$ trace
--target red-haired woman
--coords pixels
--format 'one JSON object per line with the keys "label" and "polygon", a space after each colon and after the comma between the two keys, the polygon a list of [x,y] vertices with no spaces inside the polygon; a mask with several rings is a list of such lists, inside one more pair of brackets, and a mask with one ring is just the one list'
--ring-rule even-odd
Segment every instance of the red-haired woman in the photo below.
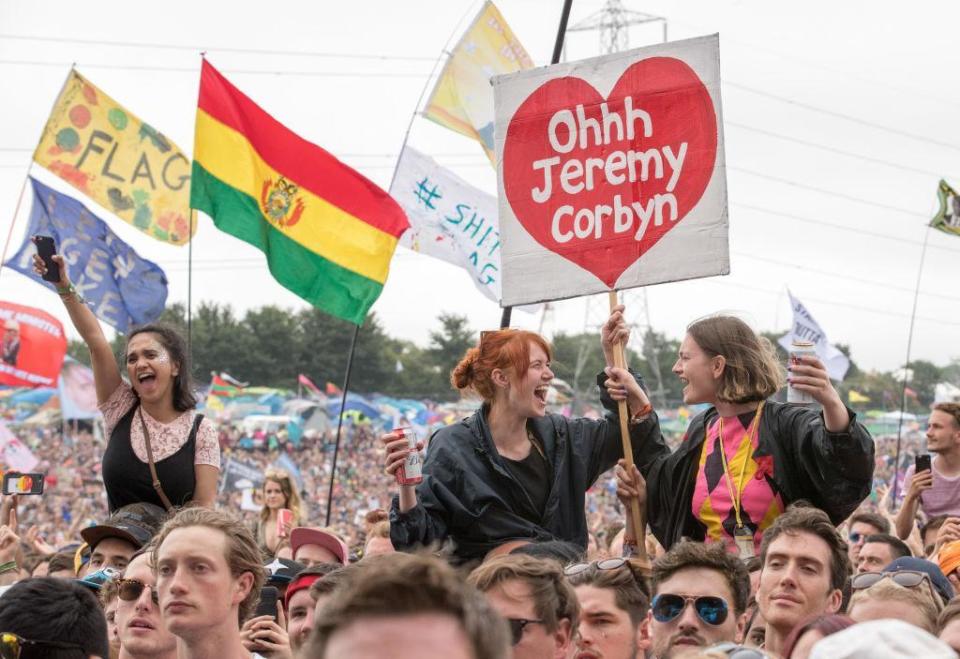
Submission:
{"label": "red-haired woman", "polygon": [[[479,345],[469,350],[450,376],[456,389],[474,391],[484,400],[481,408],[467,419],[442,429],[433,435],[423,467],[423,481],[417,486],[401,486],[391,508],[391,540],[398,550],[451,540],[454,558],[460,562],[478,559],[499,546],[520,541],[567,540],[586,549],[587,533],[584,504],[585,492],[601,474],[623,457],[615,400],[628,400],[633,447],[642,445],[647,434],[659,435],[659,424],[642,389],[628,371],[613,367],[613,346],[630,334],[623,319],[622,307],[617,307],[601,330],[601,342],[608,367],[598,378],[610,416],[605,420],[573,419],[546,413],[547,390],[552,379],[550,346],[536,333],[509,329],[482,333]],[[386,473],[393,475],[409,454],[405,440],[397,440],[385,435]]]}

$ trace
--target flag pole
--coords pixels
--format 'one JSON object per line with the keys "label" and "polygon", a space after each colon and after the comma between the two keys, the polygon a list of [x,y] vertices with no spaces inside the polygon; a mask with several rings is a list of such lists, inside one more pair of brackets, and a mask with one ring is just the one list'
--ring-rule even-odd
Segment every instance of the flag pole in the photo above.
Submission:
{"label": "flag pole", "polygon": [[187,354],[192,357],[192,253],[194,224],[196,215],[196,210],[190,209],[189,229],[188,238],[188,280],[187,303]]}
{"label": "flag pole", "polygon": [[331,522],[334,484],[335,485],[338,454],[341,440],[341,435],[344,412],[349,387],[353,361],[358,337],[361,325],[357,324],[351,340],[350,350],[348,356],[341,400],[341,405],[338,416],[338,423],[329,484],[325,526],[329,526]]}
{"label": "flag pole", "polygon": [[412,129],[413,124],[420,110],[420,107],[433,79],[435,73],[440,63],[444,58],[449,56],[449,47],[465,18],[469,16],[476,2],[472,2],[468,7],[466,11],[459,19],[443,47],[440,54],[434,62],[433,66],[422,88],[413,112],[411,114],[392,175],[390,184],[387,189],[389,191],[392,187],[398,172],[403,150],[407,142]]}
{"label": "flag pole", "polygon": [[[560,61],[572,2],[572,0],[564,0],[560,21],[551,60],[551,64],[556,64]],[[509,327],[511,322],[512,310],[512,306],[505,306],[502,310],[500,325],[501,329]]]}
{"label": "flag pole", "polygon": [[905,411],[907,386],[914,328],[923,269],[931,227],[927,225],[922,248],[910,321],[906,354],[906,361],[904,366],[900,412],[898,422],[897,439],[895,455],[893,491],[891,499],[891,510],[894,509],[898,494],[898,473],[900,460],[903,418]]}

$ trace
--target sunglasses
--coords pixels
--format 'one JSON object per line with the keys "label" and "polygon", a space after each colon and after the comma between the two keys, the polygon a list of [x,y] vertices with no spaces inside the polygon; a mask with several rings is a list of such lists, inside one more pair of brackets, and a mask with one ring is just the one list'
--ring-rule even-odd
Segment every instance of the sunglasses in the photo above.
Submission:
{"label": "sunglasses", "polygon": [[704,623],[714,626],[722,624],[728,617],[729,610],[726,601],[720,597],[708,596],[695,597],[672,594],[660,594],[654,597],[651,607],[651,613],[658,622],[665,623],[672,621],[681,615],[688,603],[692,603],[698,616]]}
{"label": "sunglasses", "polygon": [[151,594],[151,599],[154,605],[159,605],[159,599],[157,591],[154,586],[149,586],[138,580],[134,579],[116,579],[118,590],[118,596],[120,600],[129,602],[136,601],[141,597],[142,593],[145,588],[150,588]]}
{"label": "sunglasses", "polygon": [[593,562],[583,562],[570,565],[563,569],[565,576],[572,577],[587,571],[594,567],[598,570],[604,571],[611,570],[616,570],[628,564],[627,559],[616,557]]}
{"label": "sunglasses", "polygon": [[862,533],[856,532],[851,532],[848,534],[848,538],[851,543],[856,544],[860,542],[860,540],[867,535]]}
{"label": "sunglasses", "polygon": [[29,640],[11,632],[0,633],[0,659],[20,659],[21,653],[25,646],[30,646],[84,650],[82,646],[77,644],[52,641]]}
{"label": "sunglasses", "polygon": [[937,606],[942,609],[943,602],[934,587],[929,575],[919,571],[899,571],[895,572],[868,572],[855,575],[851,581],[851,589],[856,590],[863,590],[869,588],[885,578],[889,578],[899,585],[905,588],[914,588],[926,581]]}
{"label": "sunglasses", "polygon": [[522,638],[526,627],[531,624],[543,624],[544,620],[536,620],[517,618],[508,618],[507,620],[511,631],[512,645],[517,645]]}

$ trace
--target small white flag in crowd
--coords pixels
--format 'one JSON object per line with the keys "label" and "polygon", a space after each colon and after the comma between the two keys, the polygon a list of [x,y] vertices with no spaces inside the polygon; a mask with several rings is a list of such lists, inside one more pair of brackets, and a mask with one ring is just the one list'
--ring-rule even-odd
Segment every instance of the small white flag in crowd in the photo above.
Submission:
{"label": "small white flag in crowd", "polygon": [[797,299],[788,291],[793,312],[793,324],[790,331],[779,339],[779,343],[785,350],[790,351],[793,341],[804,341],[814,343],[817,354],[825,366],[831,379],[836,380],[842,380],[849,367],[850,363],[848,357],[829,342],[825,333],[804,304]]}
{"label": "small white flag in crowd", "polygon": [[24,472],[30,472],[36,467],[39,461],[29,448],[20,441],[9,429],[6,424],[0,421],[0,456],[3,462],[11,471]]}

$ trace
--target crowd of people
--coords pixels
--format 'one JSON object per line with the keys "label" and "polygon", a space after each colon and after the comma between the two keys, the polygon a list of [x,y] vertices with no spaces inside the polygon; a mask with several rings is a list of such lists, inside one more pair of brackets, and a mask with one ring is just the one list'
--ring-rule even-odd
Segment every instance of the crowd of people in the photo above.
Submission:
{"label": "crowd of people", "polygon": [[[934,405],[923,445],[908,444],[898,465],[885,440],[877,442],[838,396],[819,358],[807,354],[780,365],[770,344],[737,318],[717,315],[690,324],[672,370],[683,384],[684,404],[702,406],[679,442],[667,442],[641,378],[627,368],[620,351],[629,334],[622,307],[614,308],[599,337],[607,366],[596,377],[606,415],[600,419],[566,417],[548,412],[545,395],[552,376],[550,345],[536,333],[507,329],[485,332],[450,375],[454,388],[480,398],[475,414],[415,440],[362,425],[349,427],[326,527],[329,436],[295,445],[277,440],[250,452],[234,430],[198,414],[182,339],[166,327],[143,327],[129,335],[123,378],[94,318],[64,274],[57,289],[91,353],[106,438],[100,443],[81,431],[40,430],[31,438],[49,478],[42,497],[4,497],[0,513],[0,657],[164,659],[222,657],[411,657],[553,659],[716,657],[754,658],[955,657],[960,641],[960,404]],[[223,473],[232,459],[258,476],[255,492]],[[784,385],[811,396],[816,405],[787,405],[773,398]]]}

